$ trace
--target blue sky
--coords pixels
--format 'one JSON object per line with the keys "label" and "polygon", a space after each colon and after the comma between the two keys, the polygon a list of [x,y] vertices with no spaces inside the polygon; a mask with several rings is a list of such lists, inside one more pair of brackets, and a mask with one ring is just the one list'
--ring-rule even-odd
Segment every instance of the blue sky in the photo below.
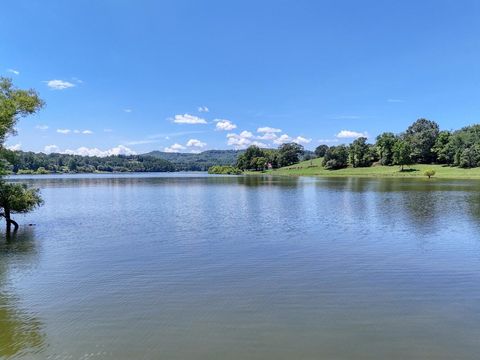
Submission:
{"label": "blue sky", "polygon": [[296,141],[311,149],[322,143],[334,144],[350,142],[356,135],[367,134],[370,140],[383,131],[400,132],[420,116],[435,120],[446,130],[478,122],[480,116],[480,0],[407,0],[399,1],[295,0],[181,1],[109,0],[46,1],[5,0],[0,13],[0,70],[3,76],[11,77],[18,86],[36,88],[48,105],[36,116],[22,119],[18,125],[18,135],[7,140],[10,146],[24,150],[73,152],[86,154],[141,153],[152,150],[193,151],[240,148],[256,143],[272,147],[284,141]]}

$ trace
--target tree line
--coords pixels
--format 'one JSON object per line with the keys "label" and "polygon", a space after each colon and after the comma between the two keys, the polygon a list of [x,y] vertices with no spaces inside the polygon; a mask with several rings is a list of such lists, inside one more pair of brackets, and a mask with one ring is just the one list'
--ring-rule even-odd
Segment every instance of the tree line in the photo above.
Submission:
{"label": "tree line", "polygon": [[440,130],[439,126],[436,122],[422,118],[417,120],[407,128],[405,132],[398,134],[390,132],[385,132],[377,136],[374,144],[367,143],[367,138],[361,137],[355,140],[349,145],[342,145],[334,146],[320,145],[315,150],[315,156],[323,158],[323,166],[328,169],[340,169],[348,166],[357,167],[367,167],[377,164],[388,166],[397,164],[403,170],[405,165],[418,164],[442,164],[467,168],[480,167],[480,125],[467,126],[455,131]]}
{"label": "tree line", "polygon": [[18,151],[11,151],[3,148],[2,153],[2,158],[6,160],[4,168],[10,172],[16,174],[34,174],[57,173],[82,173],[105,172],[171,172],[177,170],[174,164],[169,161],[157,157],[146,155],[114,155],[105,157],[73,155],[56,153],[49,154]]}

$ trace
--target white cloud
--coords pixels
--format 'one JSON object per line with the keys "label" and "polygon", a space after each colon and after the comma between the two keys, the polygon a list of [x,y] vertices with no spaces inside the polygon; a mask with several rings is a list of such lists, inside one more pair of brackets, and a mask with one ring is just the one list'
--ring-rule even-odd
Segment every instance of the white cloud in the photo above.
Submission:
{"label": "white cloud", "polygon": [[53,145],[48,145],[44,147],[44,151],[46,154],[55,153],[60,153],[60,149],[57,145],[51,144]]}
{"label": "white cloud", "polygon": [[198,112],[209,112],[209,108],[205,106],[199,106],[198,108]]}
{"label": "white cloud", "polygon": [[259,133],[277,133],[282,132],[282,130],[277,128],[267,127],[261,127],[257,129],[258,134]]}
{"label": "white cloud", "polygon": [[21,143],[17,143],[17,144],[6,146],[7,149],[12,151],[16,151],[21,150]]}
{"label": "white cloud", "polygon": [[392,103],[402,103],[405,101],[401,99],[387,99],[387,102]]}
{"label": "white cloud", "polygon": [[103,157],[115,155],[134,155],[137,153],[129,148],[123,145],[119,145],[110,149],[105,150],[101,150],[97,148],[80,147],[74,150],[68,149],[62,152],[57,145],[47,145],[44,149],[44,153],[59,153],[73,155],[90,156],[94,156]]}
{"label": "white cloud", "polygon": [[184,115],[175,115],[174,120],[173,118],[174,123],[185,124],[207,124],[207,122],[205,119],[192,115],[186,114],[182,114]]}
{"label": "white cloud", "polygon": [[62,90],[70,88],[75,87],[75,84],[71,83],[67,81],[59,80],[48,80],[50,81],[46,81],[48,87],[55,90]]}
{"label": "white cloud", "polygon": [[41,124],[37,125],[36,124],[35,128],[41,130],[46,130],[50,127],[48,125],[44,125]]}
{"label": "white cloud", "polygon": [[223,131],[230,131],[238,127],[237,126],[232,122],[230,120],[222,119],[217,119],[213,120],[216,122],[216,130]]}
{"label": "white cloud", "polygon": [[86,156],[93,156],[104,157],[114,155],[135,155],[136,152],[129,148],[123,145],[117,145],[119,146],[103,151],[97,148],[93,148],[81,147],[75,150],[71,150],[67,149],[62,153],[68,154]]}
{"label": "white cloud", "polygon": [[258,136],[257,139],[266,140],[275,140],[277,137],[278,136],[274,133],[265,133],[261,136]]}
{"label": "white cloud", "polygon": [[365,132],[360,132],[348,130],[342,130],[335,136],[338,138],[351,138],[368,137],[368,134]]}
{"label": "white cloud", "polygon": [[92,134],[93,134],[93,131],[86,129],[88,130],[84,130],[83,129],[82,134],[87,134],[85,135]]}
{"label": "white cloud", "polygon": [[19,75],[21,73],[17,70],[13,69],[7,69],[7,72],[12,73],[15,75]]}
{"label": "white cloud", "polygon": [[69,129],[57,129],[56,132],[59,133],[63,134],[67,134],[71,133],[71,130]]}
{"label": "white cloud", "polygon": [[231,133],[227,134],[227,144],[231,146],[233,146],[237,149],[242,149],[247,147],[253,142],[250,140],[253,136],[252,132],[247,131],[243,131],[239,134]]}
{"label": "white cloud", "polygon": [[280,145],[285,143],[292,142],[292,138],[286,134],[284,134],[274,140],[273,141],[275,144]]}
{"label": "white cloud", "polygon": [[170,146],[171,147],[166,147],[164,148],[164,152],[172,153],[176,153],[186,149],[186,147],[180,144],[176,143]]}
{"label": "white cloud", "polygon": [[123,110],[123,111],[127,113],[131,113],[132,111],[133,110],[128,108]]}
{"label": "white cloud", "polygon": [[253,145],[257,146],[261,148],[266,148],[269,146],[266,144],[258,141],[254,141],[249,145]]}
{"label": "white cloud", "polygon": [[252,138],[253,136],[253,134],[251,132],[247,131],[242,131],[239,136],[245,138]]}
{"label": "white cloud", "polygon": [[113,132],[113,129],[112,129],[107,128],[102,130],[107,133]]}
{"label": "white cloud", "polygon": [[313,139],[308,139],[304,137],[300,136],[298,136],[292,141],[298,144],[307,144],[311,142],[312,140]]}
{"label": "white cloud", "polygon": [[206,146],[207,145],[206,143],[201,141],[197,139],[189,139],[186,145],[188,147],[195,147],[202,148]]}

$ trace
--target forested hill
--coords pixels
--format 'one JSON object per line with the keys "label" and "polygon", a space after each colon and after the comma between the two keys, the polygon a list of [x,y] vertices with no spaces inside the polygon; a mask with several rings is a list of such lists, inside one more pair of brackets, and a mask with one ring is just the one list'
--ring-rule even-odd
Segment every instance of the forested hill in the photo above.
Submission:
{"label": "forested hill", "polygon": [[[93,156],[85,156],[55,153],[49,154],[20,151],[13,151],[5,149],[0,149],[0,158],[4,160],[4,168],[11,172],[20,174],[37,173],[81,173],[104,172],[162,172],[185,171],[206,171],[213,166],[235,166],[239,155],[243,154],[246,150],[210,150],[195,154],[191,153],[171,153],[156,151],[140,155],[99,157]],[[312,152],[306,151],[301,159],[307,156],[311,157]]]}
{"label": "forested hill", "polygon": [[227,150],[211,150],[196,154],[188,153],[170,153],[154,151],[147,154],[126,156],[112,156],[104,157],[71,155],[55,153],[49,154],[20,151],[13,151],[1,149],[1,158],[6,159],[4,167],[11,172],[20,174],[37,173],[63,173],[121,172],[161,172],[184,171],[206,171],[209,167],[217,165],[235,165],[238,155],[245,151]]}
{"label": "forested hill", "polygon": [[150,156],[166,160],[174,164],[177,171],[207,171],[211,166],[222,165],[220,166],[232,165],[236,165],[237,157],[245,151],[243,150],[209,150],[199,153],[170,153],[158,151],[154,151],[144,154],[146,156]]}
{"label": "forested hill", "polygon": [[160,158],[142,155],[97,157],[95,156],[84,156],[54,153],[49,154],[19,151],[12,151],[1,148],[1,159],[3,163],[3,168],[13,173],[22,174],[37,173],[35,174],[52,173],[82,173],[105,172],[170,172],[177,171],[175,165],[168,161]]}

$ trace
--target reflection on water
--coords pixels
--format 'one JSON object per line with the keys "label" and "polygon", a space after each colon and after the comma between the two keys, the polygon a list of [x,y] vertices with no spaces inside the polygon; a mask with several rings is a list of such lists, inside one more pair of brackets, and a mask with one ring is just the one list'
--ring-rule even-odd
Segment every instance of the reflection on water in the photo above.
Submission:
{"label": "reflection on water", "polygon": [[[8,282],[7,280],[9,271],[25,271],[25,266],[30,267],[35,261],[36,252],[34,234],[31,228],[14,234],[9,240],[0,240],[0,358],[10,358],[22,356],[40,351],[45,344],[45,335],[44,335],[41,322],[36,318],[34,311],[22,308],[17,297],[8,290]],[[8,268],[12,265],[12,269]]]}
{"label": "reflection on water", "polygon": [[13,243],[0,243],[0,288],[1,300],[0,337],[4,357],[38,359],[52,358],[95,359],[290,359],[477,359],[480,351],[480,196],[479,182],[412,179],[302,178],[259,176],[209,176],[201,174],[106,175],[16,177],[13,181],[26,181],[41,188],[46,204],[34,213],[19,217],[20,224],[37,224]]}

